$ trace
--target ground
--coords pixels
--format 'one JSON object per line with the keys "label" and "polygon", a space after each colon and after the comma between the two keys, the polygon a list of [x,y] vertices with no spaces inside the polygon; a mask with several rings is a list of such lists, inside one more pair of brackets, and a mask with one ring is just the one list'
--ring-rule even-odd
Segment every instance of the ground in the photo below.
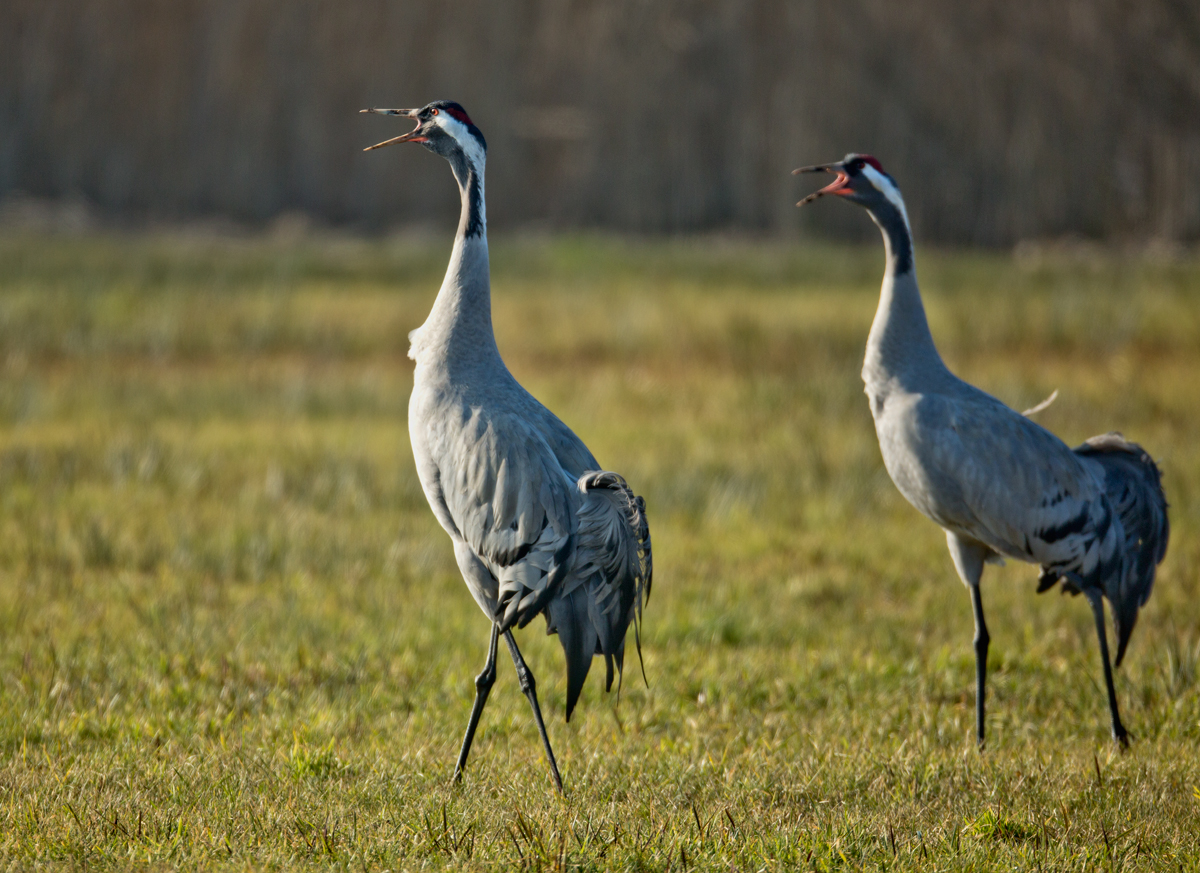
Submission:
{"label": "ground", "polygon": [[1161,463],[1172,515],[1171,545],[1116,682],[1133,745],[1122,754],[1111,743],[1092,618],[1083,599],[1036,593],[1036,569],[1016,563],[987,570],[982,588],[992,635],[987,749],[974,748],[972,612],[938,529],[903,502],[883,471],[858,373],[883,263],[882,247],[710,239],[643,243],[591,237],[493,240],[494,314],[499,345],[513,373],[647,499],[657,574],[642,628],[646,683],[631,648],[620,693],[605,695],[595,669],[570,725],[563,722],[565,673],[558,642],[535,623],[518,635],[535,674],[567,792],[555,795],[527,707],[505,652],[463,785],[449,783],[489,634],[417,485],[405,425],[411,374],[406,335],[429,311],[449,249],[449,236],[361,240],[326,237],[240,239],[189,234],[0,237],[0,856],[6,867],[223,868],[743,870],[910,869],[1200,870],[1200,259],[1186,252],[1023,247],[1018,253],[917,252],[933,334],[952,369],[1021,410],[1060,392],[1038,419],[1071,444],[1112,429],[1144,444]]}

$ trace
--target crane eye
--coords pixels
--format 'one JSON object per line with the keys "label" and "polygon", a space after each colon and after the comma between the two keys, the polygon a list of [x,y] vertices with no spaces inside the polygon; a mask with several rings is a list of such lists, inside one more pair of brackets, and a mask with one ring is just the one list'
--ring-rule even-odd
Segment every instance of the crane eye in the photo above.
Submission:
{"label": "crane eye", "polygon": [[865,161],[862,159],[857,159],[852,162],[851,166],[854,170],[858,171],[863,169],[865,165]]}
{"label": "crane eye", "polygon": [[431,115],[435,116],[439,114],[439,109],[435,108],[431,110]]}

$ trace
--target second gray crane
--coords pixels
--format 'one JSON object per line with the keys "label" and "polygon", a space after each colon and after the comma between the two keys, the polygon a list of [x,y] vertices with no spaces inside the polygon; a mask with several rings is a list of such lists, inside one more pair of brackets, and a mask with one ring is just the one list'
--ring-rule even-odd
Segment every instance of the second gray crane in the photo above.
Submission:
{"label": "second gray crane", "polygon": [[870,331],[862,374],[885,466],[895,485],[911,504],[945,530],[954,567],[969,590],[974,613],[977,692],[977,742],[984,743],[986,663],[989,640],[979,587],[984,565],[1006,556],[1041,565],[1039,593],[1060,582],[1065,590],[1086,595],[1093,612],[1105,676],[1113,739],[1124,745],[1128,734],[1120,719],[1110,663],[1102,598],[1110,602],[1118,643],[1115,662],[1119,667],[1139,612],[1150,595],[1157,567],[1165,555],[1169,533],[1167,506],[1157,465],[1142,448],[1113,432],[1092,438],[1072,451],[1054,434],[949,372],[934,345],[915,276],[912,240],[905,204],[894,181],[871,155],[851,154],[841,161],[794,171],[836,173],[835,181],[801,201],[800,206],[829,193],[864,207],[883,233],[887,259],[879,305]]}

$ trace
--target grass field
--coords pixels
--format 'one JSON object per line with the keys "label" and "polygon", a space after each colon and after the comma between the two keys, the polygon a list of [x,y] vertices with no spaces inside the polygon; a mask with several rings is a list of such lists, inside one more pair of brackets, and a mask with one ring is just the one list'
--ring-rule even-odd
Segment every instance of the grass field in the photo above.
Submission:
{"label": "grass field", "polygon": [[5,868],[213,868],[749,870],[904,869],[1200,870],[1200,260],[1066,251],[1021,256],[919,252],[918,263],[934,333],[950,366],[1019,409],[1061,392],[1038,420],[1072,443],[1113,428],[1145,444],[1161,462],[1172,511],[1172,544],[1117,681],[1132,748],[1113,750],[1090,611],[1081,599],[1035,594],[1036,570],[1021,564],[987,570],[983,586],[992,638],[988,750],[974,749],[970,599],[954,575],[941,532],[902,500],[883,471],[858,373],[882,267],[882,249],[706,240],[641,244],[594,238],[493,241],[494,313],[500,347],[514,374],[647,498],[657,574],[644,625],[646,688],[632,657],[619,700],[593,674],[571,725],[563,724],[564,670],[559,643],[534,625],[519,635],[536,677],[568,793],[555,795],[527,707],[504,655],[463,786],[448,784],[487,643],[488,623],[470,599],[416,481],[404,420],[411,376],[406,333],[425,318],[448,254],[449,234],[429,240],[0,237],[0,858]]}

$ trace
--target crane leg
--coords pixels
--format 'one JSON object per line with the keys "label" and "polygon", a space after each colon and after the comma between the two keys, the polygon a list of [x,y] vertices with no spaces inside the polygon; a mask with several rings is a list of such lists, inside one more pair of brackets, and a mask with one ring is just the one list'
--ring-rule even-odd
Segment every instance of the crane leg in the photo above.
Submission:
{"label": "crane leg", "polygon": [[981,749],[985,743],[985,711],[987,656],[990,638],[985,621],[979,584],[968,585],[971,597],[975,627],[974,646],[976,658],[976,719],[977,741]]}
{"label": "crane leg", "polygon": [[1094,588],[1087,588],[1084,592],[1088,599],[1094,614],[1103,666],[1111,719],[1112,738],[1123,747],[1128,747],[1128,734],[1120,720],[1109,654],[1102,597],[1101,592]]}
{"label": "crane leg", "polygon": [[496,676],[496,658],[498,646],[498,626],[493,622],[487,659],[483,671],[475,677],[476,697],[454,772],[453,781],[459,782],[464,771],[477,726]]}
{"label": "crane leg", "polygon": [[562,782],[547,733],[537,697],[535,678],[523,658],[511,631],[505,631],[505,639],[513,659],[521,688],[529,700],[540,736],[542,740],[553,778],[559,793],[563,793]]}
{"label": "crane leg", "polygon": [[978,746],[982,749],[985,741],[985,712],[987,655],[990,638],[985,621],[980,590],[980,583],[985,561],[992,552],[990,548],[978,542],[947,530],[947,544],[957,572],[970,593],[975,625],[974,647],[976,658],[976,730]]}

